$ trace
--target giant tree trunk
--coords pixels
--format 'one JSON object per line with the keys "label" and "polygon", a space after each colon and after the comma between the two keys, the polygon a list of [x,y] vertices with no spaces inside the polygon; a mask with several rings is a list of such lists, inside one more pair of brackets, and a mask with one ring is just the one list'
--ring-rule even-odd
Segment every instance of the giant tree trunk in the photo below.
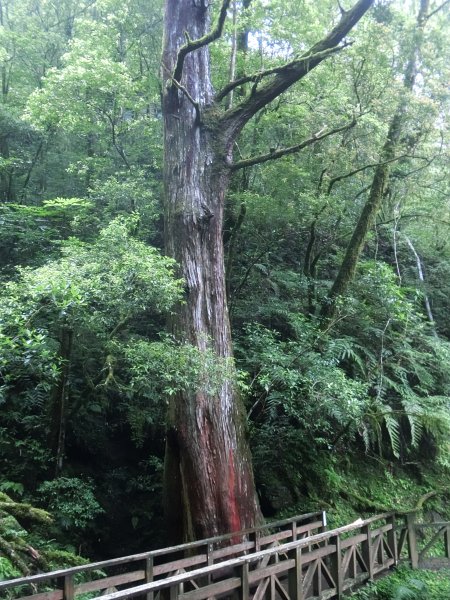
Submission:
{"label": "giant tree trunk", "polygon": [[[211,2],[207,0],[166,0],[162,69],[163,79],[165,218],[166,251],[177,260],[186,284],[185,303],[180,306],[173,320],[173,330],[179,340],[193,345],[201,352],[214,351],[218,361],[232,360],[231,338],[226,296],[222,232],[224,202],[231,172],[248,164],[246,160],[232,164],[233,143],[244,126],[256,113],[302,78],[329,56],[346,47],[339,44],[372,4],[374,0],[358,0],[351,10],[342,12],[341,19],[331,31],[302,55],[278,69],[239,77],[214,95],[210,79],[209,44],[221,35],[230,0],[222,0],[217,25],[210,30],[209,15]],[[165,463],[164,502],[172,540],[189,539],[236,531],[254,525],[261,517],[254,486],[249,449],[245,433],[245,419],[233,381],[223,379],[212,386],[206,382],[193,391],[186,390],[170,400]],[[252,81],[251,93],[242,96],[237,104],[219,105],[233,90]],[[295,147],[299,149],[319,139],[315,137]],[[249,161],[254,164],[268,160],[267,155]],[[269,159],[281,156],[286,152],[277,151]]]}
{"label": "giant tree trunk", "polygon": [[[228,186],[229,174],[223,158],[224,151],[219,132],[200,123],[195,107],[184,92],[169,82],[164,91],[163,103],[165,134],[165,225],[167,253],[178,261],[186,284],[185,304],[179,307],[173,325],[177,339],[191,343],[202,351],[212,350],[220,361],[232,358],[230,327],[226,302],[222,230],[224,196]],[[184,392],[171,400],[169,410],[165,472],[165,506],[172,538],[192,539],[238,530],[251,526],[260,518],[242,412],[236,390],[231,381],[223,380],[213,394],[208,388]],[[203,1],[196,4],[186,1],[169,0],[166,5],[167,12],[163,64],[166,73],[173,73],[178,49],[184,40],[185,31],[195,40],[205,34],[209,24]],[[191,97],[199,99],[203,108],[212,102],[208,48],[205,47],[186,56],[182,82]]]}

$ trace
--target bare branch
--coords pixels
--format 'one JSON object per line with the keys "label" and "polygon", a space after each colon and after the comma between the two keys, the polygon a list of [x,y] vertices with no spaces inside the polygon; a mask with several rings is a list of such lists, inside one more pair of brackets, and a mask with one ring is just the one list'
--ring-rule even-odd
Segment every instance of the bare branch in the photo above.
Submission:
{"label": "bare branch", "polygon": [[245,168],[280,158],[284,156],[296,153],[308,146],[339,132],[344,131],[352,127],[357,123],[355,119],[345,125],[331,130],[323,134],[323,129],[309,138],[296,145],[290,147],[277,150],[261,155],[238,161],[231,165],[230,168],[233,172],[239,169]]}
{"label": "bare branch", "polygon": [[186,40],[186,44],[181,47],[178,52],[177,60],[172,77],[173,80],[180,83],[182,74],[184,61],[187,55],[192,52],[213,42],[221,37],[228,10],[230,4],[230,0],[223,0],[218,19],[216,24],[212,31],[204,36],[196,40],[191,40],[186,32],[185,34]]}
{"label": "bare branch", "polygon": [[132,169],[123,149],[117,140],[116,124],[114,120],[108,112],[100,108],[100,112],[106,117],[109,122],[111,126],[112,143],[117,152],[122,159],[127,168],[128,169]]}
{"label": "bare branch", "polygon": [[426,20],[430,19],[433,16],[443,8],[450,3],[450,0],[447,0],[444,2],[434,10],[425,17]]}
{"label": "bare branch", "polygon": [[[397,221],[408,219],[415,219],[419,218],[434,219],[434,215],[430,215],[425,213],[411,213],[409,214],[401,214],[396,217],[382,221],[377,221],[376,226],[381,227],[385,225],[388,225]],[[441,223],[443,221],[438,221]]]}
{"label": "bare branch", "polygon": [[195,101],[189,93],[187,89],[176,80],[174,78],[172,81],[173,85],[183,93],[191,104],[193,105],[196,112],[196,119],[197,123],[201,123],[201,116],[200,107],[199,103]]}
{"label": "bare branch", "polygon": [[230,313],[233,309],[233,298],[238,297],[240,293],[246,284],[251,272],[255,266],[261,259],[269,250],[273,243],[272,239],[265,247],[262,252],[258,253],[247,268],[241,281],[237,287],[232,292],[231,297],[229,301],[230,307]]}
{"label": "bare branch", "polygon": [[[286,64],[277,71],[272,78],[258,89],[256,89],[240,103],[223,114],[221,124],[229,143],[232,143],[245,124],[260,110],[300,80],[331,54],[340,50],[346,46],[345,37],[372,5],[375,0],[358,0],[354,6],[342,16],[339,22],[328,35],[311,47],[309,51],[297,59]],[[344,44],[340,45],[343,40]]]}
{"label": "bare branch", "polygon": [[[329,195],[335,183],[352,176],[367,169],[380,166],[400,160],[404,158],[417,158],[421,160],[430,161],[427,158],[419,156],[412,156],[407,154],[403,154],[392,158],[385,161],[374,163],[370,163],[340,176],[335,177],[331,179],[328,186],[327,193]],[[421,170],[423,167],[417,170]]]}
{"label": "bare branch", "polygon": [[363,58],[360,63],[356,76],[353,81],[353,87],[354,91],[358,104],[360,110],[362,110],[362,104],[358,89],[358,87],[365,63],[366,58]]}

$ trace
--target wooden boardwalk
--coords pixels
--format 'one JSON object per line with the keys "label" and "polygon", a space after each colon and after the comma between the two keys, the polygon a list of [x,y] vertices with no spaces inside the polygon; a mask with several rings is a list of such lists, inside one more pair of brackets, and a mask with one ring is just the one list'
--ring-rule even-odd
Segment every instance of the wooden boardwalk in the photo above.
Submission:
{"label": "wooden boardwalk", "polygon": [[294,517],[252,529],[182,545],[77,567],[0,582],[0,599],[12,597],[22,600],[80,600],[97,598],[103,600],[126,600],[132,598],[141,598],[147,600],[206,600],[224,597],[242,600],[297,600],[342,598],[345,592],[358,587],[390,569],[401,561],[408,560],[414,568],[437,562],[450,565],[450,523],[416,524],[414,512],[400,517],[393,513],[385,513],[332,530],[328,530],[324,511]]}

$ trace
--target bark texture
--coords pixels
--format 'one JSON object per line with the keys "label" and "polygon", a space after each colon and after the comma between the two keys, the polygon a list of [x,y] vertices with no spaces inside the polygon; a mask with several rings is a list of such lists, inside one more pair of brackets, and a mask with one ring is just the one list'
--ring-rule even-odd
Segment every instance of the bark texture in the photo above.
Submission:
{"label": "bark texture", "polygon": [[[276,70],[243,77],[243,84],[253,81],[252,90],[231,107],[231,103],[219,104],[241,83],[233,82],[215,95],[211,84],[209,44],[220,37],[230,0],[223,0],[216,25],[210,26],[210,0],[166,0],[162,69],[163,79],[165,222],[166,252],[177,260],[186,285],[185,303],[179,306],[172,323],[174,333],[180,341],[192,344],[201,352],[213,351],[218,361],[232,360],[232,346],[226,294],[222,232],[224,201],[233,168],[232,150],[237,135],[253,115],[304,76],[324,59],[345,46],[337,46],[372,4],[374,0],[359,0],[352,9],[343,13],[337,26],[303,56]],[[253,478],[250,455],[245,432],[245,419],[237,393],[231,381],[224,379],[211,388],[207,381],[192,391],[187,390],[170,400],[166,442],[164,501],[171,542],[206,537],[254,526],[261,518]]]}
{"label": "bark texture", "polygon": [[[224,161],[223,142],[219,131],[200,122],[198,112],[186,93],[177,87],[167,75],[173,73],[177,58],[177,50],[184,41],[185,31],[194,40],[202,37],[210,30],[206,3],[169,0],[166,5],[166,21],[163,66],[166,84],[163,100],[165,132],[165,223],[167,253],[178,261],[186,284],[185,304],[180,307],[173,324],[176,336],[204,351],[208,349],[215,351],[219,361],[232,358],[231,337],[226,298],[222,233],[224,198],[228,185],[229,173]],[[235,389],[230,381],[223,381],[216,392],[212,393],[207,388],[181,394],[172,399],[169,409],[165,472],[165,505],[173,539],[191,539],[240,530],[254,524],[260,517],[253,479],[250,456],[244,430],[244,423]],[[204,47],[187,55],[184,61],[182,84],[191,98],[195,98],[202,108],[210,106],[213,100],[213,92],[210,80],[208,47]]]}

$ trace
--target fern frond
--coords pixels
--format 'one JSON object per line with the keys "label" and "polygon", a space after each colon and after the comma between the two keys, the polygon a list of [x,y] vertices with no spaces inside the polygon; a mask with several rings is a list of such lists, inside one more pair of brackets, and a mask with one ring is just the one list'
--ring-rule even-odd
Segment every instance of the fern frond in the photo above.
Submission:
{"label": "fern frond", "polygon": [[404,407],[406,412],[406,413],[410,427],[411,441],[413,448],[417,448],[419,444],[422,437],[424,426],[423,422],[423,418],[424,412],[421,406],[417,404],[411,404]]}
{"label": "fern frond", "polygon": [[384,415],[384,421],[389,437],[391,443],[391,447],[395,457],[399,458],[400,454],[400,427],[398,421],[387,411]]}

